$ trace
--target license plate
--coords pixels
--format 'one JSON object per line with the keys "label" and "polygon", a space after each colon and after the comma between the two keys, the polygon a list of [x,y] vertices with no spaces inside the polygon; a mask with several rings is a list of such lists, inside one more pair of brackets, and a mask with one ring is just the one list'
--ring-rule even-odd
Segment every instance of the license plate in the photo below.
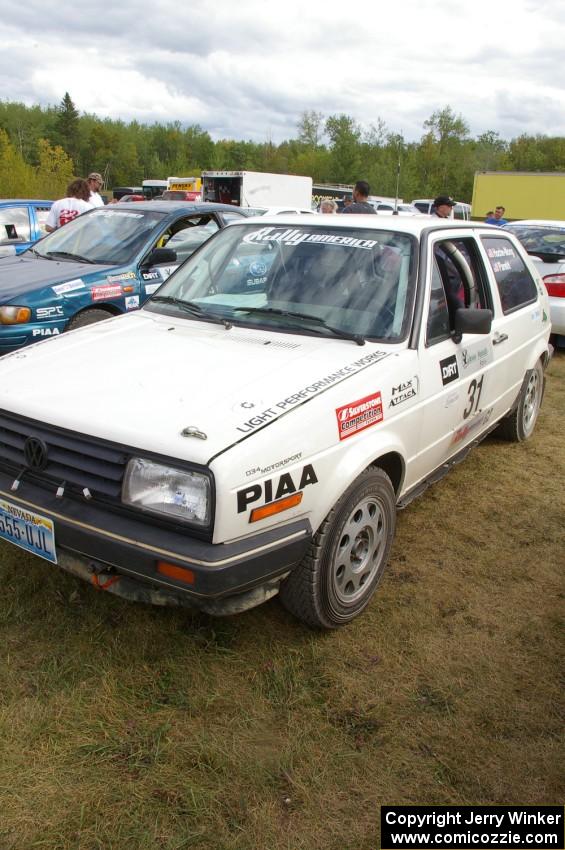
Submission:
{"label": "license plate", "polygon": [[0,500],[0,539],[4,539],[28,551],[53,563],[57,563],[55,544],[54,527],[52,520],[1,499]]}

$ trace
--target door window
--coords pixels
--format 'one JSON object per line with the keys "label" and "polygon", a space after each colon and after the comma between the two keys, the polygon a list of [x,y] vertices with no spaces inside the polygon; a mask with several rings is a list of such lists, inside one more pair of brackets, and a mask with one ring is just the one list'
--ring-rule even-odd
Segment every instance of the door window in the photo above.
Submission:
{"label": "door window", "polygon": [[449,337],[455,326],[455,314],[458,309],[469,308],[492,308],[488,287],[486,283],[485,270],[477,250],[477,246],[473,238],[441,240],[434,243],[431,287],[426,336],[426,345],[432,345]]}
{"label": "door window", "polygon": [[48,215],[50,207],[35,207],[35,209],[38,227],[41,236],[47,235],[46,224]]}
{"label": "door window", "polygon": [[22,242],[31,240],[30,229],[29,214],[27,208],[23,207],[6,207],[0,209],[0,242],[4,244],[10,242]]}
{"label": "door window", "polygon": [[168,232],[172,231],[169,239],[163,239],[163,245],[177,252],[177,260],[179,264],[183,262],[202,244],[219,229],[219,225],[211,215],[200,215],[188,219],[184,219],[172,225]]}
{"label": "door window", "polygon": [[533,303],[537,300],[537,291],[535,283],[529,271],[512,243],[504,237],[481,237],[495,277],[504,314],[507,314],[525,305]]}

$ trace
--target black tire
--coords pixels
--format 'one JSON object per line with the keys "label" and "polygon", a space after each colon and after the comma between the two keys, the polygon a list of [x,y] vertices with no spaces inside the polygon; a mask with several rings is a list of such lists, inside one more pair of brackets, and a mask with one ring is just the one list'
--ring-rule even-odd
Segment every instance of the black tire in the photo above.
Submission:
{"label": "black tire", "polygon": [[324,629],[334,629],[351,621],[368,605],[385,568],[395,531],[396,518],[395,495],[390,479],[382,469],[372,468],[363,472],[349,487],[327,515],[314,537],[304,558],[281,586],[280,597],[284,607],[300,620],[313,627]]}
{"label": "black tire", "polygon": [[112,314],[105,310],[94,308],[92,309],[88,309],[76,315],[70,320],[65,329],[67,331],[79,328],[101,321],[111,318]]}
{"label": "black tire", "polygon": [[521,391],[519,400],[515,410],[501,421],[498,430],[498,435],[504,439],[514,442],[521,442],[528,439],[532,435],[538,417],[543,395],[543,386],[544,378],[541,364],[539,361],[528,374],[524,385]]}

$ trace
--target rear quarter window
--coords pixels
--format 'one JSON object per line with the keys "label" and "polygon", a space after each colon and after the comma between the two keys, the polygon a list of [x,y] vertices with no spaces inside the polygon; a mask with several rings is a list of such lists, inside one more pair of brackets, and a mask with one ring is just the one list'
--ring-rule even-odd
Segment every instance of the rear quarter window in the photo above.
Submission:
{"label": "rear quarter window", "polygon": [[490,265],[494,274],[500,297],[503,313],[507,314],[525,305],[533,303],[537,300],[537,289],[534,281],[529,271],[514,246],[509,240],[502,237],[482,237],[482,241],[486,251]]}

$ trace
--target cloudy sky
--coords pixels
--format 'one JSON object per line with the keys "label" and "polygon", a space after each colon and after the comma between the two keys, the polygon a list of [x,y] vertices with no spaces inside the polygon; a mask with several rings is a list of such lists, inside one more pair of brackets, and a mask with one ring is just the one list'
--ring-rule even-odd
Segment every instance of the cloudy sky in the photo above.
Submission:
{"label": "cloudy sky", "polygon": [[297,123],[304,110],[316,110],[326,116],[345,112],[366,128],[381,118],[392,132],[402,132],[407,140],[420,139],[426,117],[448,105],[468,122],[472,136],[492,129],[508,140],[524,132],[565,136],[565,3],[561,0],[250,0],[119,0],[111,5],[90,0],[0,0],[0,99],[28,104],[58,104],[67,90],[80,111],[118,119],[199,124],[216,139],[224,138],[280,141],[297,136]]}

